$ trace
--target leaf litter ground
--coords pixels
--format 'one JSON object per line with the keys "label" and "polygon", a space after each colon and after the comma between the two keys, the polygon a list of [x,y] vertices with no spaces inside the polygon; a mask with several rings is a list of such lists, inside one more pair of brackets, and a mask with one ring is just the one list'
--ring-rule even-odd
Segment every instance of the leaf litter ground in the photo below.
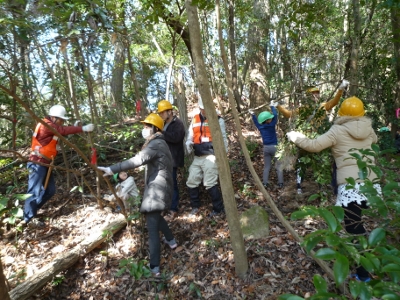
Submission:
{"label": "leaf litter ground", "polygon": [[[276,299],[281,294],[290,293],[307,296],[315,292],[312,281],[314,273],[327,277],[321,269],[304,251],[276,218],[255,185],[242,156],[239,144],[231,135],[229,159],[231,163],[232,177],[239,214],[254,205],[264,206],[270,217],[270,235],[266,238],[255,240],[246,240],[245,244],[249,265],[248,275],[242,280],[235,275],[234,257],[229,238],[229,229],[225,216],[210,218],[211,202],[206,192],[202,190],[202,207],[199,215],[194,218],[188,217],[191,209],[185,182],[185,170],[180,170],[179,179],[181,198],[179,216],[169,224],[178,243],[178,248],[172,250],[166,245],[162,245],[161,260],[162,279],[145,278],[135,279],[127,272],[117,277],[120,260],[130,258],[136,261],[148,259],[147,233],[141,220],[135,222],[132,227],[121,230],[90,253],[83,257],[72,267],[55,276],[53,280],[29,299],[194,299],[201,298],[207,299]],[[40,211],[40,215],[46,217],[46,226],[42,229],[25,229],[23,233],[7,236],[7,228],[0,242],[4,271],[12,288],[34,274],[59,254],[72,248],[90,234],[93,227],[104,225],[118,214],[114,208],[98,209],[95,198],[85,197],[78,193],[72,194],[67,191],[61,174],[57,173],[58,191],[52,200]],[[316,183],[309,181],[310,175],[303,183],[304,194],[297,196],[294,171],[285,172],[285,186],[283,190],[272,188],[269,192],[272,198],[285,216],[290,220],[290,214],[303,205],[319,203],[307,203],[308,197],[320,189]],[[324,226],[322,222],[310,219],[290,222],[299,235],[303,236]],[[261,139],[257,138],[259,145],[252,160],[258,174],[262,177],[263,163],[262,145]],[[143,185],[143,173],[137,172],[133,174],[140,189]],[[277,183],[275,170],[271,167],[270,182]],[[258,138],[258,133],[252,130],[242,132],[246,136],[252,135]],[[85,176],[95,185],[95,177]],[[227,123],[227,128],[234,132],[232,124]],[[108,194],[108,190],[104,189],[101,193]]]}

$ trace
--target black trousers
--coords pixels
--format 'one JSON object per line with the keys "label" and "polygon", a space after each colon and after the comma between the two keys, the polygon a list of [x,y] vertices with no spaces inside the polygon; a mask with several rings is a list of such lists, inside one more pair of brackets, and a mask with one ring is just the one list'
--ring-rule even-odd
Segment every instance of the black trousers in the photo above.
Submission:
{"label": "black trousers", "polygon": [[[345,214],[344,219],[345,225],[345,229],[348,233],[357,235],[361,235],[366,233],[363,223],[361,219],[362,209],[367,209],[368,207],[366,201],[362,201],[361,206],[356,202],[349,203],[347,207],[342,206],[344,210]],[[357,275],[361,278],[365,278],[369,277],[369,272],[363,267],[361,266],[356,269]]]}

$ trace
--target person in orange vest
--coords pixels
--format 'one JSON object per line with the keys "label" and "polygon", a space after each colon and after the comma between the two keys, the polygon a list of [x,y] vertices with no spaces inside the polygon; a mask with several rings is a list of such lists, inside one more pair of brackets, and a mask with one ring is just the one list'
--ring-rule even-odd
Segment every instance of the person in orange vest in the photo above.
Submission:
{"label": "person in orange vest", "polygon": [[[224,213],[224,205],[218,185],[218,170],[212,142],[212,138],[203,104],[201,99],[199,99],[199,105],[200,113],[195,115],[188,130],[186,145],[188,153],[192,152],[194,149],[194,159],[189,169],[189,174],[186,184],[189,189],[189,193],[192,209],[190,215],[194,216],[198,214],[200,206],[199,187],[202,181],[212,200],[213,209],[209,217],[213,217],[222,213]],[[219,123],[223,138],[226,152],[228,152],[228,141],[225,127],[225,123],[221,116],[218,116]]]}
{"label": "person in orange vest", "polygon": [[[27,166],[29,174],[27,194],[32,195],[24,202],[24,223],[32,227],[44,226],[44,223],[35,218],[39,209],[55,194],[56,190],[54,175],[50,173],[46,189],[44,186],[48,172],[50,172],[49,167],[37,164],[36,162],[50,164],[57,154],[57,146],[58,138],[55,134],[42,124],[38,122],[32,139],[31,152]],[[63,126],[64,122],[69,119],[66,115],[66,111],[64,107],[60,105],[55,105],[50,108],[48,116],[42,120],[53,128],[63,136],[84,132],[90,132],[94,130],[94,125],[90,124],[83,126]],[[78,120],[75,125],[79,124]]]}

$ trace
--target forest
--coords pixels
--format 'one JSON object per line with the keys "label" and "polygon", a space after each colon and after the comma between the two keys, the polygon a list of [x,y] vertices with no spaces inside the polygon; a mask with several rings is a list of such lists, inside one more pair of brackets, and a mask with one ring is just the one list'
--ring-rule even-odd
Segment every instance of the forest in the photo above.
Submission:
{"label": "forest", "polygon": [[[78,0],[48,1],[7,0],[0,3],[0,299],[291,299],[400,299],[400,213],[400,145],[400,85],[400,1],[262,0],[112,0]],[[143,215],[139,212],[140,196],[132,203],[135,209],[127,211],[119,198],[110,202],[107,197],[115,193],[115,181],[98,170],[98,166],[109,166],[132,157],[143,148],[142,121],[151,113],[156,113],[160,100],[168,100],[187,131],[199,106],[199,97],[204,105],[213,140],[225,213],[210,219],[211,198],[201,186],[202,204],[200,215],[189,217],[191,206],[186,181],[194,155],[186,152],[184,166],[179,171],[180,208],[177,216],[169,225],[177,241],[176,250],[163,245],[161,253],[161,278],[153,278],[149,270],[148,235]],[[378,177],[373,181],[365,180],[364,194],[369,206],[362,215],[368,234],[355,237],[344,230],[342,208],[334,205],[336,197],[331,185],[333,157],[330,150],[305,155],[285,135],[290,131],[301,132],[310,138],[316,138],[330,129],[344,100],[354,96],[361,100],[378,139],[371,147],[352,154],[359,168],[359,178],[346,178],[350,185],[372,171]],[[94,125],[94,131],[59,137],[59,153],[49,167],[54,174],[57,190],[53,198],[38,211],[45,227],[34,229],[24,226],[22,209],[27,198],[28,168],[33,133],[55,104],[66,108],[66,125]],[[315,128],[301,115],[288,118],[279,112],[277,158],[284,165],[284,187],[279,189],[275,169],[271,168],[271,187],[263,186],[263,148],[260,133],[252,121],[252,113],[270,112],[272,102],[294,110],[304,106],[313,88],[319,91],[321,101],[326,102],[342,91],[339,104],[330,111],[323,126]],[[259,209],[267,215],[266,234],[258,237],[245,231],[244,224],[253,218],[247,214]],[[296,193],[296,163],[308,166],[302,180],[303,194]],[[145,167],[129,171],[141,193],[144,188]],[[351,280],[350,276],[360,265],[370,273],[370,282]],[[229,147],[226,153],[218,119],[225,120]],[[374,163],[365,163],[365,157],[373,157]],[[375,183],[382,187],[380,194],[373,187]],[[314,117],[315,110],[305,112]]]}

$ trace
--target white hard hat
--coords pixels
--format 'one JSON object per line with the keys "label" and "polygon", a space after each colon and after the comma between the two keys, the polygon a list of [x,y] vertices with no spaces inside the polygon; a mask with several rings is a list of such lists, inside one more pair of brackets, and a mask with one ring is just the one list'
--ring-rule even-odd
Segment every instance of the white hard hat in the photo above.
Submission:
{"label": "white hard hat", "polygon": [[59,105],[55,105],[51,107],[49,111],[49,116],[57,117],[66,120],[70,119],[64,115],[66,115],[66,110],[63,106]]}
{"label": "white hard hat", "polygon": [[200,109],[204,109],[204,107],[202,99],[199,97],[198,104]]}

